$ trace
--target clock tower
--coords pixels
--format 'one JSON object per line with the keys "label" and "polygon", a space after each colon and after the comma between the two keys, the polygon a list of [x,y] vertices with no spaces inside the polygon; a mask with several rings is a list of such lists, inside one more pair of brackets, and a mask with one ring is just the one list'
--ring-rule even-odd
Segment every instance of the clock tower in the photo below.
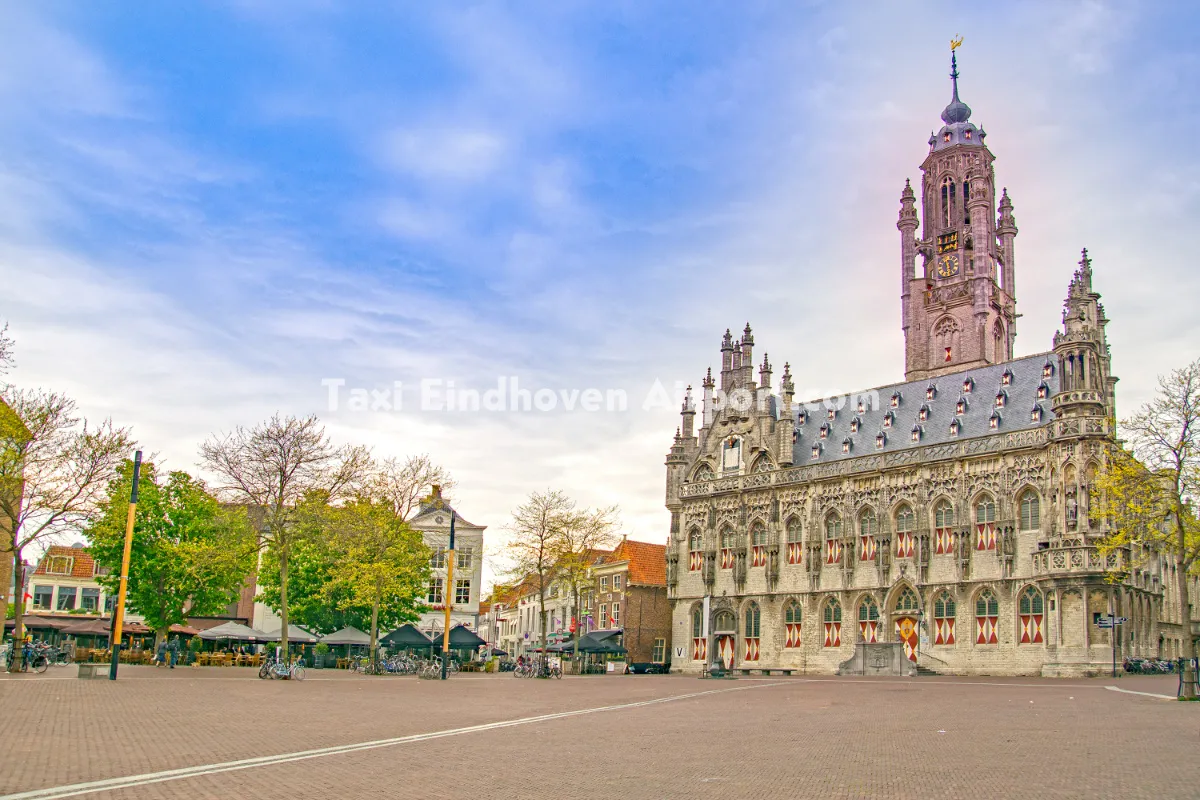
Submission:
{"label": "clock tower", "polygon": [[916,194],[907,179],[902,195],[898,224],[902,246],[902,321],[906,351],[906,380],[921,380],[978,366],[1004,362],[1012,359],[1016,317],[1013,256],[1013,240],[1017,231],[1006,189],[997,204],[992,154],[985,143],[986,132],[970,122],[971,109],[959,99],[956,53],[959,42],[952,43],[952,99],[941,114],[944,126],[930,138],[928,154],[922,166],[919,221]]}

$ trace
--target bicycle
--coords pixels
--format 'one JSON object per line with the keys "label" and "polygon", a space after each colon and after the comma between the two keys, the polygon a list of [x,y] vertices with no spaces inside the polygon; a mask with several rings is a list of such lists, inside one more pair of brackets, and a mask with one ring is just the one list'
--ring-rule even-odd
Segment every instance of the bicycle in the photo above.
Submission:
{"label": "bicycle", "polygon": [[[39,674],[46,672],[51,662],[46,653],[46,646],[30,645],[26,644],[22,651],[21,672],[27,672],[31,669]],[[6,659],[6,669],[11,671],[16,649],[10,649]]]}
{"label": "bicycle", "polygon": [[302,681],[306,675],[302,657],[291,663],[281,661],[270,655],[264,662],[260,668],[258,675],[259,679],[289,679]]}

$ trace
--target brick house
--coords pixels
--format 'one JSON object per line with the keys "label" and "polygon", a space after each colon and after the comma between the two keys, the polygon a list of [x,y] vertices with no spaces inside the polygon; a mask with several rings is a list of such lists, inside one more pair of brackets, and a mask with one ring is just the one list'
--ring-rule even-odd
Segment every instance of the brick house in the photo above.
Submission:
{"label": "brick house", "polygon": [[110,611],[115,600],[97,579],[104,568],[95,563],[88,549],[79,543],[73,546],[51,545],[39,561],[29,581],[27,590],[32,597],[27,606],[28,611],[99,614],[103,611]]}
{"label": "brick house", "polygon": [[670,653],[671,606],[667,596],[666,575],[666,546],[623,538],[612,553],[601,557],[594,566],[593,598],[592,605],[596,627],[602,629],[621,628],[630,663],[665,663]]}

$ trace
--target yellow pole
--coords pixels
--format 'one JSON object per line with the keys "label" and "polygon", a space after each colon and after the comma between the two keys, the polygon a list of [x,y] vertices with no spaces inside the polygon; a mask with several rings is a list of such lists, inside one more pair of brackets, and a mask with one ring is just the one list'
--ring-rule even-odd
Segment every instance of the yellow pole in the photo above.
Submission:
{"label": "yellow pole", "polygon": [[130,501],[128,511],[117,602],[114,609],[113,630],[110,640],[112,655],[109,680],[116,680],[122,639],[124,609],[126,600],[128,575],[131,556],[131,549],[135,518],[142,453],[139,449],[135,455]]}
{"label": "yellow pole", "polygon": [[453,579],[456,556],[455,551],[455,522],[456,512],[452,511],[450,523],[450,533],[447,568],[447,583],[444,596],[445,620],[443,639],[442,679],[446,680],[448,673],[448,663],[450,655],[450,636],[452,605],[454,598],[454,588]]}

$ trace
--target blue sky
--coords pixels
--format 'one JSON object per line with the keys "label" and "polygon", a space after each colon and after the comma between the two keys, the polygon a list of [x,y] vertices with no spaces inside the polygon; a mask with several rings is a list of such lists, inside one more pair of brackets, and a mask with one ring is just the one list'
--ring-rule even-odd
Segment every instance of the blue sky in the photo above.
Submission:
{"label": "blue sky", "polygon": [[[1197,126],[1197,11],[1176,3],[1020,2],[975,8],[943,3],[740,2],[375,3],[241,1],[180,6],[123,3],[5,3],[0,10],[0,310],[18,343],[15,383],[67,390],[91,416],[111,416],[176,468],[194,469],[197,444],[209,433],[284,413],[321,413],[337,440],[369,443],[381,455],[429,452],[458,476],[461,513],[497,532],[528,491],[554,486],[589,504],[620,503],[631,537],[664,540],[663,459],[678,419],[673,410],[639,408],[654,380],[699,382],[726,328],[750,323],[777,370],[790,360],[801,396],[878,386],[902,377],[896,214],[904,178],[918,178],[928,136],[949,96],[948,39],[963,34],[961,91],[997,158],[997,177],[1015,202],[1019,354],[1048,350],[1079,249],[1088,246],[1109,317],[1119,402],[1126,412],[1145,399],[1156,375],[1197,357],[1200,324],[1188,299],[1200,294],[1189,235],[1200,213],[1200,159],[1189,138]],[[629,413],[448,414],[413,410],[422,377],[486,389],[504,375],[535,389],[625,388]],[[413,393],[404,412],[327,412],[324,378],[375,388],[402,381]]]}

